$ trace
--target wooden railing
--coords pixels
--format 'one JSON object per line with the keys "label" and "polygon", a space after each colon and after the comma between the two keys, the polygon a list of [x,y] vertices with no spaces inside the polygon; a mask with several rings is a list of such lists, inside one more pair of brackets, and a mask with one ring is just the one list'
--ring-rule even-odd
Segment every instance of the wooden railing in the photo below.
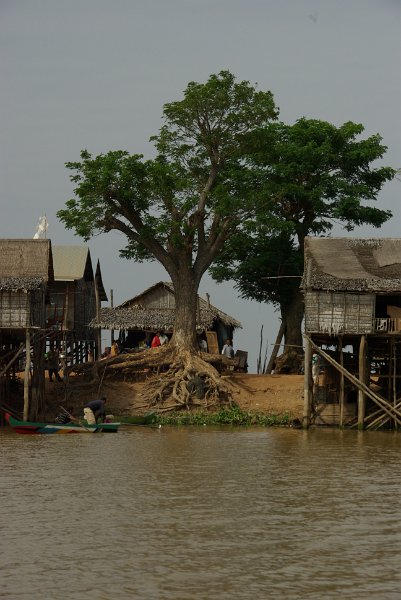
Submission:
{"label": "wooden railing", "polygon": [[373,327],[375,332],[401,332],[401,318],[375,318],[373,321]]}

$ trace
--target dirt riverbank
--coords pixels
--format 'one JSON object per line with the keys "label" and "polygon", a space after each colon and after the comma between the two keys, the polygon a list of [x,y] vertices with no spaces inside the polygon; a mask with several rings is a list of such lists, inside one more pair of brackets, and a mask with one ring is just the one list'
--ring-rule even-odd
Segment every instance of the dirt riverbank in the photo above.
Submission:
{"label": "dirt riverbank", "polygon": [[[237,373],[224,377],[236,384],[237,390],[234,396],[235,403],[243,410],[256,413],[280,415],[286,413],[293,419],[302,418],[303,400],[303,375],[262,375]],[[141,403],[141,390],[143,382],[136,383],[105,381],[99,394],[107,396],[107,411],[112,414],[121,415],[137,414],[143,412],[143,407]],[[75,393],[73,384],[66,398],[64,383],[51,383],[46,380],[46,404],[48,408],[49,417],[59,412],[59,405],[72,405],[78,413],[86,402],[96,397],[93,392]]]}

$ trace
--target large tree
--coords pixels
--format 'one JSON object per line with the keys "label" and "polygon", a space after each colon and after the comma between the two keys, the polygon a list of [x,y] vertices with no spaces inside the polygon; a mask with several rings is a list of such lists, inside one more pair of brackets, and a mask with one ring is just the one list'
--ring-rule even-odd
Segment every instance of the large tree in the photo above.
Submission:
{"label": "large tree", "polygon": [[356,226],[368,224],[378,228],[391,217],[391,212],[371,206],[369,202],[374,201],[385,182],[393,178],[396,171],[378,163],[387,150],[378,134],[362,139],[363,125],[348,122],[338,127],[327,122],[302,118],[291,126],[277,121],[249,134],[247,163],[255,178],[257,218],[243,223],[240,231],[230,238],[212,269],[213,276],[219,281],[233,279],[242,297],[273,303],[279,307],[283,324],[286,347],[302,347],[303,298],[299,286],[303,268],[304,236],[328,234],[335,224],[341,224],[348,232]]}
{"label": "large tree", "polygon": [[201,278],[242,221],[255,213],[251,187],[252,175],[244,159],[245,143],[252,131],[264,127],[278,115],[271,92],[259,91],[247,81],[238,82],[230,72],[222,71],[203,84],[192,82],[188,84],[182,100],[166,104],[163,113],[164,123],[158,135],[152,138],[157,152],[155,159],[145,160],[142,155],[132,155],[125,151],[113,151],[94,157],[86,150],[82,152],[80,161],[67,163],[75,189],[75,197],[66,202],[66,208],[57,213],[64,225],[86,240],[97,234],[117,230],[125,235],[128,244],[121,250],[121,255],[138,260],[157,260],[163,265],[170,277],[175,289],[176,312],[174,330],[170,346],[193,353],[196,347],[196,322],[197,294]]}

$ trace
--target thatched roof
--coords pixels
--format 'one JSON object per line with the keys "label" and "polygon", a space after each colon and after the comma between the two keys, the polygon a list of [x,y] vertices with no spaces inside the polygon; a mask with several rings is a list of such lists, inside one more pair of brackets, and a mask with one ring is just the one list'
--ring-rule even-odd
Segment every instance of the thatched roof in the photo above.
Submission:
{"label": "thatched roof", "polygon": [[0,290],[15,291],[29,291],[37,289],[44,283],[49,283],[53,281],[54,277],[53,268],[52,249],[50,240],[46,239],[2,239],[0,242]]}
{"label": "thatched roof", "polygon": [[322,238],[306,237],[305,242],[305,267],[302,284],[305,290],[313,289],[330,291],[379,292],[387,293],[392,292],[401,292],[401,239],[391,238],[357,238]]}
{"label": "thatched roof", "polygon": [[[164,290],[166,294],[174,294],[174,288],[170,282],[159,282],[133,298],[114,308],[102,308],[100,312],[99,323],[94,320],[89,324],[95,328],[121,330],[119,329],[130,330],[129,329],[154,331],[158,329],[169,331],[173,329],[175,317],[175,310],[174,306],[167,307],[151,306],[146,306],[146,297],[157,289]],[[219,320],[226,325],[234,328],[242,328],[241,323],[234,318],[215,307],[199,296],[198,295],[199,307],[197,318],[197,327],[204,329],[210,329],[214,321]]]}
{"label": "thatched roof", "polygon": [[76,281],[82,279],[86,281],[96,281],[98,287],[100,300],[107,301],[108,299],[103,285],[99,261],[98,260],[95,278],[94,275],[91,257],[89,247],[83,246],[53,246],[54,277],[55,281]]}

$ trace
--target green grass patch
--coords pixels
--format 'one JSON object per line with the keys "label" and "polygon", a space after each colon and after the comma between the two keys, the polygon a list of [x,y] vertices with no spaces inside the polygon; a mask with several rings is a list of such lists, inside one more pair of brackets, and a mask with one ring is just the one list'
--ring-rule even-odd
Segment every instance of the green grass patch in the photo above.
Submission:
{"label": "green grass patch", "polygon": [[192,413],[188,412],[176,412],[165,415],[156,415],[155,419],[155,423],[161,425],[225,425],[248,426],[288,426],[290,423],[290,415],[285,413],[280,415],[270,414],[269,415],[243,411],[236,407],[225,409],[213,413],[205,412],[196,412]]}

